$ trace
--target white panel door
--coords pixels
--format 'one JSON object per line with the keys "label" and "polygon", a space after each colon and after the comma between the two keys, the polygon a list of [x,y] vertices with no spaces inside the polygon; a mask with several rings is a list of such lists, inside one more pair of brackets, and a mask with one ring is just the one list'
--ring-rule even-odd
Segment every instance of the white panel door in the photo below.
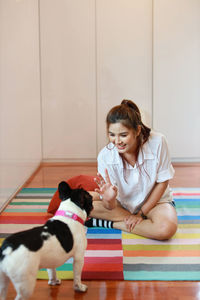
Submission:
{"label": "white panel door", "polygon": [[97,0],[96,11],[96,23],[97,35],[96,39],[97,45],[97,93],[98,113],[97,118],[98,150],[104,146],[106,142],[105,118],[108,111],[112,106],[117,105],[124,99],[131,99],[136,102],[142,111],[147,125],[151,126],[152,108],[152,1],[140,0]]}
{"label": "white panel door", "polygon": [[73,160],[96,159],[96,109],[95,42],[95,2],[92,0],[42,0],[40,3],[40,9],[41,51],[42,93],[43,143],[43,154],[44,160]]}
{"label": "white panel door", "polygon": [[155,129],[162,132],[167,136],[173,160],[180,160],[184,161],[195,160],[200,160],[200,0],[166,0],[168,1],[154,0],[154,71],[153,124]]}

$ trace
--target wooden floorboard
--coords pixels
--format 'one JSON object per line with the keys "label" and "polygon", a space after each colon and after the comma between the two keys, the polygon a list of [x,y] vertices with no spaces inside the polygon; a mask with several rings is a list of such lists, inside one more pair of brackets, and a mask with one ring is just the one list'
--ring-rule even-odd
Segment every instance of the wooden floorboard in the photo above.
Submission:
{"label": "wooden floorboard", "polygon": [[[88,286],[88,291],[83,294],[73,292],[73,285],[72,281],[63,281],[61,285],[56,287],[49,287],[46,280],[37,280],[36,287],[33,296],[29,299],[34,300],[41,300],[45,299],[54,300],[74,300],[112,300],[116,299],[119,300],[123,299],[150,300],[200,300],[200,282],[180,282],[140,281],[107,281],[103,280],[99,281],[84,281]],[[37,172],[26,182],[25,187],[57,187],[58,183],[61,181],[80,174],[95,175],[96,173],[96,163],[84,163],[80,164],[76,163],[56,164],[48,164],[46,163],[41,165]],[[174,164],[176,174],[174,178],[169,184],[173,187],[200,187],[200,164]],[[8,292],[8,300],[14,299],[16,293],[10,284]]]}

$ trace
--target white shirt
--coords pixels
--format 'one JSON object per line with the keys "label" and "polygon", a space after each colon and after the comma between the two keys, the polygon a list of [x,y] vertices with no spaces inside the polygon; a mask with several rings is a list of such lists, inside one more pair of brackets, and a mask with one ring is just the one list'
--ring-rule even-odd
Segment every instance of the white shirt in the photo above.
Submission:
{"label": "white shirt", "polygon": [[[148,140],[139,151],[138,162],[133,168],[130,164],[126,163],[126,168],[124,168],[122,159],[113,143],[109,144],[101,150],[98,156],[98,172],[105,178],[105,169],[107,168],[111,182],[118,187],[118,193],[117,198],[121,205],[132,213],[135,213],[145,201],[156,183],[163,182],[173,178],[174,170],[172,166],[167,143],[164,135],[152,131]],[[172,201],[172,194],[168,186],[161,199],[167,202]]]}

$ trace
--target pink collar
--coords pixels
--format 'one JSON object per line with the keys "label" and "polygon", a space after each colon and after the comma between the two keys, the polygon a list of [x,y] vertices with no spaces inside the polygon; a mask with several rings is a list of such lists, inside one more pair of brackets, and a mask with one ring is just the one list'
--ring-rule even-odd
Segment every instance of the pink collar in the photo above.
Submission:
{"label": "pink collar", "polygon": [[67,217],[79,222],[83,225],[84,225],[84,223],[83,219],[82,219],[77,215],[73,213],[70,211],[58,210],[57,212],[56,210],[55,216],[62,216]]}

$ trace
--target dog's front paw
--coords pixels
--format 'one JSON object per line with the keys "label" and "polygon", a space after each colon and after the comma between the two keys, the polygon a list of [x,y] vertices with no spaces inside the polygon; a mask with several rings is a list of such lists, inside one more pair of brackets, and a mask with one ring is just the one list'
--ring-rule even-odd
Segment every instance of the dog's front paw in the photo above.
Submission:
{"label": "dog's front paw", "polygon": [[75,284],[74,286],[74,290],[78,292],[86,292],[88,288],[87,285],[80,283],[79,284]]}
{"label": "dog's front paw", "polygon": [[55,286],[56,285],[60,285],[61,284],[61,280],[59,279],[52,279],[48,281],[48,285]]}

